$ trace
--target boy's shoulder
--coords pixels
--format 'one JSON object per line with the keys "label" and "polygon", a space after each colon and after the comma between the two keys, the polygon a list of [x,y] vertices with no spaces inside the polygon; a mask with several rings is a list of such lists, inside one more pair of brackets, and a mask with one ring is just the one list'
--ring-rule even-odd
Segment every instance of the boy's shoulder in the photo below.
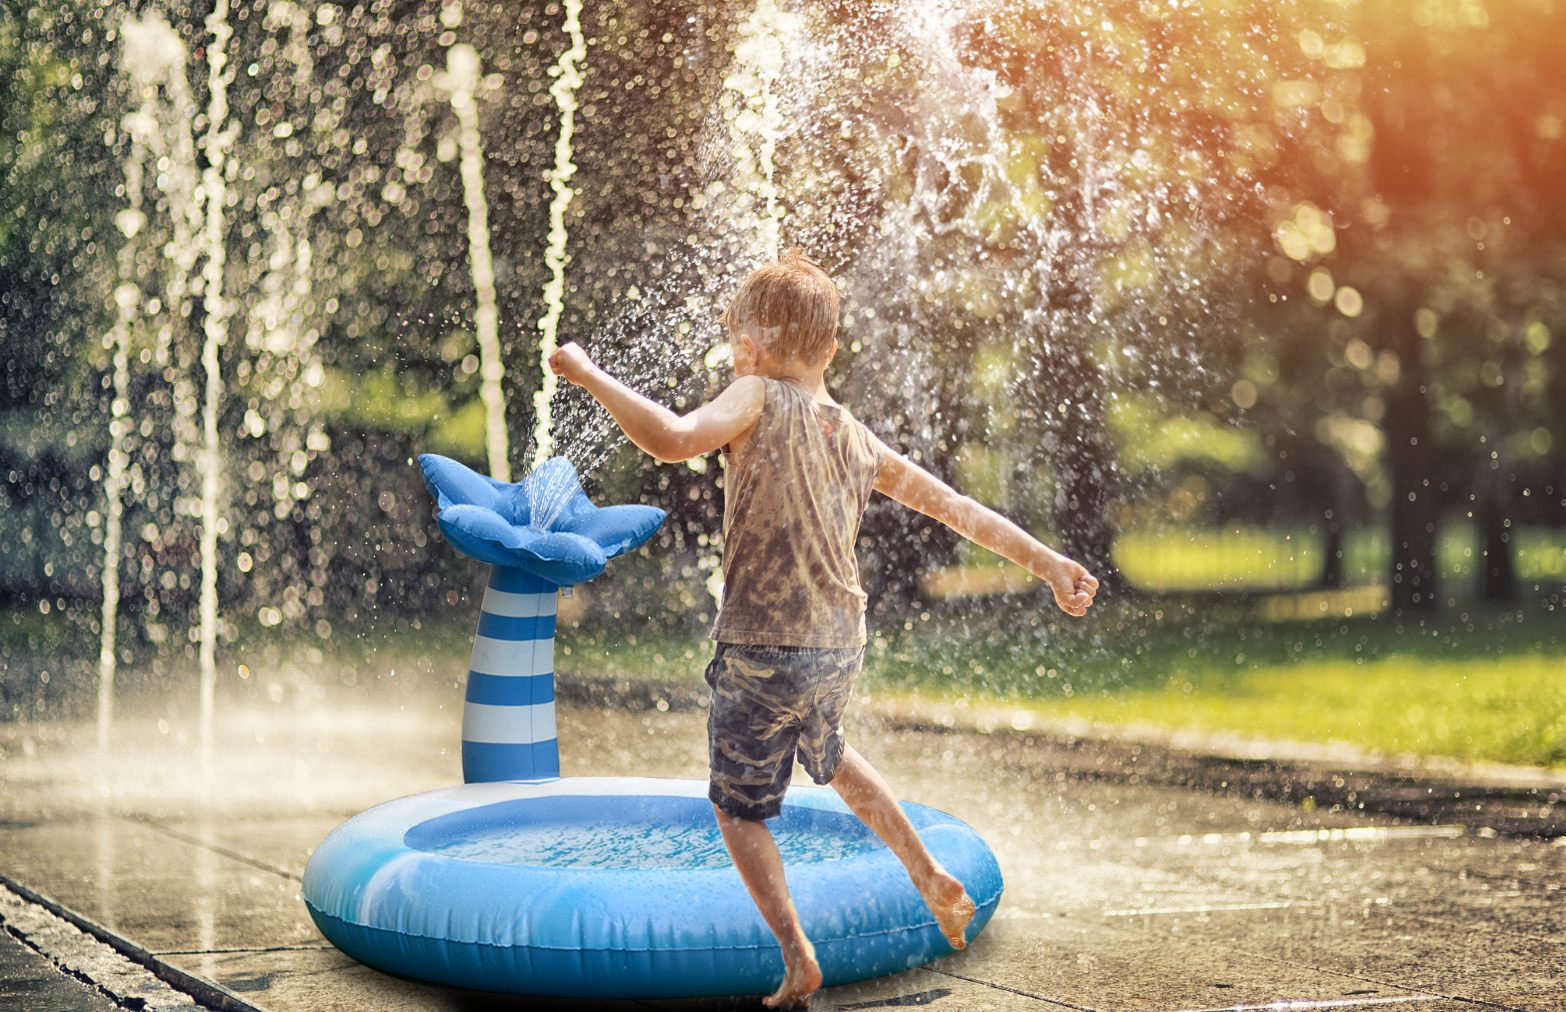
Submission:
{"label": "boy's shoulder", "polygon": [[736,378],[709,402],[710,406],[725,411],[750,416],[752,420],[759,414],[766,400],[765,384],[761,377],[754,375],[748,375]]}
{"label": "boy's shoulder", "polygon": [[755,400],[759,402],[765,396],[766,382],[761,376],[752,374],[734,378],[719,395],[717,399]]}

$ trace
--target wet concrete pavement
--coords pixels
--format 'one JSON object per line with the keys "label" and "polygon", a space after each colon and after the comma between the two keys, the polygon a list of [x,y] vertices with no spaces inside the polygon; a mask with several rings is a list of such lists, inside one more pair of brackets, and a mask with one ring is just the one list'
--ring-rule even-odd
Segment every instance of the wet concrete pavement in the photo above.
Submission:
{"label": "wet concrete pavement", "polygon": [[[1433,1012],[1484,1007],[1537,1011],[1565,1009],[1566,849],[1544,839],[1480,833],[1488,824],[1363,810],[1347,794],[1350,778],[1310,764],[1258,764],[1005,729],[949,728],[903,715],[857,717],[851,737],[904,798],[954,813],[976,827],[996,851],[1008,887],[999,913],[970,949],[907,974],[823,991],[816,1008],[877,1008],[928,1004],[951,1009],[1138,1009],[1333,1008],[1405,1003]],[[375,699],[230,702],[223,707],[212,759],[203,764],[192,726],[150,713],[121,720],[107,761],[96,754],[89,724],[0,725],[0,874],[227,992],[234,1006],[269,1010],[591,1008],[750,1008],[756,998],[606,1003],[521,999],[431,987],[364,968],[324,943],[297,894],[312,847],[345,818],[384,800],[458,782],[458,695],[454,691]],[[704,732],[701,708],[649,692],[644,710],[587,688],[562,687],[560,717],[562,763],[567,774],[703,777]],[[0,1008],[101,1008],[12,997],[46,977],[15,918],[0,909],[11,936],[0,951]],[[58,980],[101,1002],[80,979]],[[1286,785],[1325,784],[1309,795]],[[1361,773],[1361,792],[1380,781]]]}

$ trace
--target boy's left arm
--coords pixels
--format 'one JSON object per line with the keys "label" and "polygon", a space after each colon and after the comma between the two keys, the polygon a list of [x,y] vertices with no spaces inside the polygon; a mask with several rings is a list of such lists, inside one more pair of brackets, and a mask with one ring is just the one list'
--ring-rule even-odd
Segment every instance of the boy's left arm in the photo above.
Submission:
{"label": "boy's left arm", "polygon": [[1092,603],[1099,582],[1081,565],[1051,549],[1006,518],[952,488],[883,444],[885,459],[874,486],[876,490],[913,509],[945,524],[962,536],[1029,570],[1049,584],[1060,608],[1070,614],[1081,617]]}

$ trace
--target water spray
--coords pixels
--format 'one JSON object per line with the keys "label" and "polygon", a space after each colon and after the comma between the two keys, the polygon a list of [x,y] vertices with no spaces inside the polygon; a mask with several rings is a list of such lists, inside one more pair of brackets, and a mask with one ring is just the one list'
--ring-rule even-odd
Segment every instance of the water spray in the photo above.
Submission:
{"label": "water spray", "polygon": [[[783,210],[775,177],[776,145],[786,130],[780,92],[773,86],[781,80],[788,51],[797,40],[801,29],[800,16],[778,10],[774,0],[760,0],[751,14],[738,28],[740,40],[735,46],[734,67],[724,81],[724,87],[739,97],[725,117],[728,145],[734,159],[731,183],[742,204],[733,212],[721,212],[747,249],[760,251],[767,260],[775,260],[779,252]],[[712,544],[699,556],[698,567],[709,572],[703,586],[716,608],[721,608],[724,581],[720,549]],[[707,355],[709,368],[726,356],[727,344],[721,343]]]}
{"label": "water spray", "polygon": [[[483,183],[483,159],[476,96],[482,86],[479,54],[470,44],[457,44],[447,51],[447,84],[452,93],[450,101],[457,119],[461,174],[468,213],[469,256],[476,296],[475,327],[481,365],[480,397],[485,409],[485,437],[490,475],[499,481],[510,481],[508,435],[505,423],[505,404],[501,381],[504,371],[498,334],[498,321],[487,204]],[[461,11],[458,5],[449,5],[442,13],[443,22],[450,28],[461,22]]]}
{"label": "water spray", "polygon": [[[141,104],[124,118],[122,125],[131,143],[123,169],[127,206],[115,216],[115,225],[127,240],[118,253],[119,283],[112,294],[117,318],[104,344],[112,350],[111,440],[104,483],[105,524],[98,705],[97,743],[100,751],[107,751],[113,716],[114,683],[117,671],[117,626],[120,595],[119,576],[127,466],[131,463],[127,440],[132,430],[129,396],[130,346],[133,329],[141,308],[141,291],[134,281],[136,273],[136,237],[148,224],[142,209],[146,161],[164,148],[155,96],[158,85],[166,85],[171,99],[189,96],[182,69],[186,59],[185,47],[171,27],[158,14],[148,14],[140,20],[127,20],[122,27],[124,42],[121,67],[130,77]],[[171,194],[178,243],[181,229],[187,229],[192,193]],[[183,132],[175,135],[175,151],[189,147],[189,130],[180,116]],[[175,174],[171,165],[170,175],[176,184],[187,176]],[[166,343],[160,343],[160,362],[166,359]]]}
{"label": "water spray", "polygon": [[135,247],[130,241],[139,229],[141,160],[146,151],[134,140],[125,178],[133,216],[122,211],[117,223],[125,230],[127,242],[118,255],[121,281],[113,293],[118,317],[106,341],[113,346],[113,392],[110,427],[111,443],[104,486],[105,520],[102,621],[100,646],[97,742],[100,753],[107,750],[113,715],[113,696],[116,671],[116,641],[123,506],[126,466],[130,460],[125,441],[130,428],[128,391],[130,334],[139,309],[140,291],[129,279],[134,276]]}
{"label": "water spray", "polygon": [[210,756],[215,706],[215,652],[217,628],[217,539],[220,523],[218,500],[220,492],[218,422],[223,390],[219,354],[227,338],[228,324],[233,308],[224,296],[226,219],[225,210],[227,191],[225,176],[229,149],[238,132],[238,124],[228,125],[227,87],[232,77],[225,48],[233,32],[228,23],[228,0],[217,0],[205,24],[213,37],[206,50],[209,72],[208,130],[203,140],[207,165],[202,174],[202,190],[206,201],[205,246],[206,260],[202,273],[205,316],[202,361],[206,381],[203,414],[204,447],[201,456],[201,581],[199,611],[200,633],[200,734],[203,756]]}
{"label": "water spray", "polygon": [[[165,258],[174,264],[165,289],[166,323],[158,329],[154,360],[159,367],[168,366],[176,321],[189,314],[184,304],[192,293],[195,267],[200,251],[199,237],[205,224],[201,206],[195,142],[191,127],[193,100],[185,71],[188,58],[186,48],[172,28],[160,15],[152,14],[143,19],[143,35],[152,36],[162,48],[163,78],[168,97],[164,114],[168,122],[166,143],[161,133],[154,132],[149,138],[154,154],[169,156],[165,182],[159,182],[167,194],[172,240],[164,249]],[[188,415],[176,413],[174,460],[189,459],[188,446],[198,438]]]}
{"label": "water spray", "polygon": [[[786,56],[802,29],[800,16],[779,11],[774,0],[759,0],[751,15],[739,27],[740,40],[735,47],[735,68],[724,81],[724,87],[740,96],[737,106],[727,118],[734,165],[733,178],[737,191],[748,196],[752,205],[738,216],[743,230],[747,225],[755,234],[755,240],[767,259],[776,259],[779,250],[783,210],[778,201],[779,189],[774,178],[777,143],[786,128],[780,95],[774,85],[780,81]],[[762,205],[757,214],[756,202]]]}
{"label": "water spray", "polygon": [[560,111],[561,125],[555,151],[555,166],[546,176],[554,192],[550,210],[550,232],[544,260],[552,273],[542,292],[547,309],[538,325],[541,332],[539,350],[542,376],[540,386],[534,395],[535,418],[533,470],[537,470],[553,453],[551,402],[558,386],[558,379],[548,365],[549,358],[557,349],[557,329],[563,306],[567,237],[565,213],[575,193],[568,183],[575,173],[572,143],[577,90],[583,82],[576,63],[586,58],[586,45],[580,22],[581,0],[566,0],[564,29],[572,41],[550,72],[555,81],[550,90]]}

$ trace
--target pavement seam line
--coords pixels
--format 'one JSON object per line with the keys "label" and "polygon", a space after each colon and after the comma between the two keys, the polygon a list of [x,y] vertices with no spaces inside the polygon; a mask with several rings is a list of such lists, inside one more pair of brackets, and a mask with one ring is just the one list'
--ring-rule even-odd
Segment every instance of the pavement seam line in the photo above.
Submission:
{"label": "pavement seam line", "polygon": [[[142,1012],[163,1012],[191,1007],[193,1003],[189,996],[176,990],[69,922],[14,892],[0,892],[0,929],[45,960],[60,976],[79,982],[117,1007]],[[172,1004],[160,999],[161,995],[177,996]],[[133,989],[144,993],[140,995],[128,994]]]}
{"label": "pavement seam line", "polygon": [[1253,1005],[1242,1004],[1186,1010],[1181,1012],[1266,1012],[1270,1010],[1305,1010],[1361,1007],[1445,1000],[1435,995],[1423,994],[1419,995],[1369,999],[1346,998],[1334,999],[1282,999],[1275,1002]]}
{"label": "pavement seam line", "polygon": [[1549,881],[1517,875],[1499,875],[1475,871],[1466,867],[1455,871],[1448,869],[1440,869],[1436,871],[1458,876],[1459,880],[1465,877],[1500,882],[1513,882],[1546,891],[1559,891],[1562,883]]}
{"label": "pavement seam line", "polygon": [[[1447,1000],[1512,1012],[1527,1012],[1527,1010],[1483,1000],[1448,994],[1426,989],[1320,966],[1288,960],[1221,943],[1177,939],[1164,932],[1156,932],[1161,936],[1181,944],[1216,949],[1299,969],[1307,969],[1318,973],[1395,988],[1417,995],[1428,996],[1429,1000]],[[1105,929],[1130,934],[1145,934],[1112,924],[1104,924]]]}
{"label": "pavement seam line", "polygon": [[[63,962],[39,943],[34,936],[0,913],[0,929],[46,961],[49,966],[61,976],[78,982],[118,1007],[128,1007],[121,997],[86,974]],[[50,916],[46,912],[40,916]],[[141,1010],[147,1008],[143,1003]]]}
{"label": "pavement seam line", "polygon": [[298,882],[302,883],[302,876],[279,868],[239,852],[200,839],[165,826],[153,820],[130,816],[123,816],[126,820],[142,825],[187,844],[203,848],[225,857],[242,862],[258,869]]}
{"label": "pavement seam line", "polygon": [[1383,916],[1400,918],[1456,928],[1469,932],[1496,934],[1554,945],[1566,944],[1561,938],[1517,932],[1486,923],[1469,925],[1446,918],[1387,910]]}
{"label": "pavement seam line", "polygon": [[333,951],[336,947],[330,944],[262,947],[200,949],[196,950],[161,950],[150,952],[154,957],[188,955],[211,955],[244,954],[301,951]]}
{"label": "pavement seam line", "polygon": [[[158,958],[148,951],[90,919],[22,885],[4,874],[0,874],[0,885],[22,900],[67,923],[149,973],[169,989],[201,1006],[225,1012],[267,1012],[219,984],[202,979]],[[100,981],[87,980],[124,1008],[138,1008],[133,1002],[141,1001],[143,1008],[160,1008],[132,995],[120,996],[106,989]],[[39,948],[42,954],[53,960],[53,955]],[[163,1008],[182,1007],[182,1003],[173,1006],[164,1004]]]}
{"label": "pavement seam line", "polygon": [[957,979],[1004,991],[1065,1008],[1073,1009],[1077,1012],[1096,1012],[1089,1007],[1076,1005],[987,981],[971,978],[929,965],[926,969]]}

